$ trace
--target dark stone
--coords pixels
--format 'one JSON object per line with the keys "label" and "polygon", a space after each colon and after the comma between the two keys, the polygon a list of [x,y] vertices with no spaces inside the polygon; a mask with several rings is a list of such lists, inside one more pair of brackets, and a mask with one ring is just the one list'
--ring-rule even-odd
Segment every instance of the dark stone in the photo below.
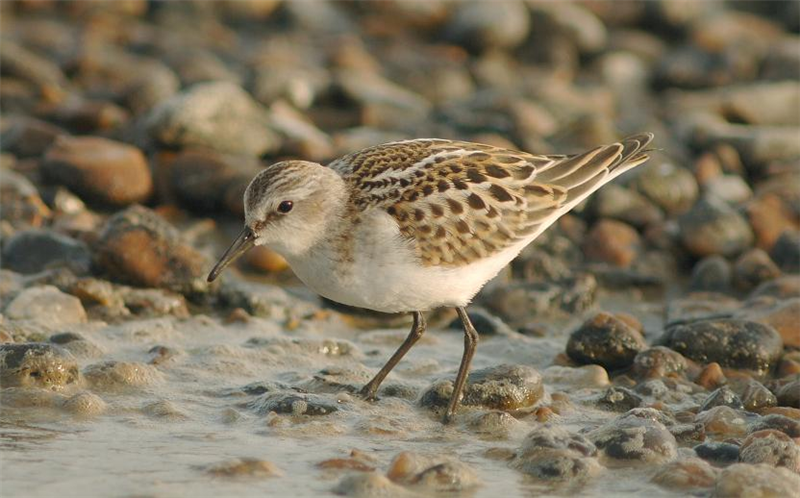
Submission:
{"label": "dark stone", "polygon": [[80,377],[78,366],[72,354],[61,347],[53,344],[41,343],[19,343],[15,344],[0,344],[0,387],[38,387],[50,389],[60,388],[66,385],[75,383]]}
{"label": "dark stone", "polygon": [[691,291],[714,292],[725,292],[731,290],[732,278],[732,268],[730,263],[724,258],[718,255],[713,255],[702,259],[695,265],[692,271],[690,286]]}
{"label": "dark stone", "polygon": [[[509,326],[505,324],[502,320],[479,308],[475,308],[468,311],[468,315],[473,325],[480,335],[494,335],[512,332]],[[447,327],[451,329],[463,330],[461,319],[457,317]]]}
{"label": "dark stone", "polygon": [[800,380],[795,380],[784,385],[776,392],[778,404],[780,406],[785,406],[795,408],[800,408]]}
{"label": "dark stone", "polygon": [[722,442],[705,442],[694,447],[695,454],[704,460],[717,464],[727,464],[737,462],[739,458],[739,446],[733,444]]}
{"label": "dark stone", "polygon": [[547,425],[537,428],[527,436],[512,463],[514,467],[523,472],[538,479],[550,481],[572,481],[590,476],[593,471],[599,467],[596,461],[597,449],[594,444],[583,436],[569,433],[563,429]]}
{"label": "dark stone", "polygon": [[685,424],[678,424],[668,427],[668,429],[675,438],[678,443],[682,444],[698,442],[705,440],[706,436],[705,426],[701,423],[689,423]]}
{"label": "dark stone", "polygon": [[791,418],[784,415],[776,414],[770,414],[757,419],[749,425],[748,430],[749,433],[757,432],[761,430],[772,429],[780,431],[793,438],[800,438],[800,421]]}
{"label": "dark stone", "polygon": [[687,360],[683,355],[663,346],[654,346],[638,353],[635,357],[633,363],[633,374],[639,378],[659,378],[677,374],[684,374],[687,368]]}
{"label": "dark stone", "polygon": [[775,263],[782,269],[787,272],[796,272],[800,271],[800,231],[791,231],[787,230],[782,233],[777,240],[770,251],[770,255]]}
{"label": "dark stone", "polygon": [[271,412],[275,412],[280,414],[301,415],[318,416],[327,415],[339,411],[337,406],[327,403],[323,397],[309,394],[267,394],[263,395],[258,399],[248,405],[260,414],[265,415]]}
{"label": "dark stone", "polygon": [[718,406],[727,406],[737,410],[743,408],[743,404],[740,398],[727,386],[724,386],[717,389],[710,394],[702,404],[699,410],[700,412],[705,411]]}
{"label": "dark stone", "polygon": [[772,392],[759,382],[754,380],[750,380],[742,392],[741,398],[744,408],[748,411],[757,412],[765,408],[776,406],[778,402],[777,398]]}
{"label": "dark stone", "polygon": [[85,340],[82,335],[72,332],[64,332],[51,335],[48,342],[55,344],[65,344],[76,341],[80,341]]}
{"label": "dark stone", "polygon": [[648,463],[662,463],[674,459],[677,455],[677,440],[662,423],[646,418],[625,414],[592,431],[588,435],[590,440],[608,457],[623,461],[636,461]]}
{"label": "dark stone", "polygon": [[25,274],[36,273],[55,266],[66,266],[78,273],[88,272],[91,262],[91,255],[88,247],[82,242],[67,236],[48,230],[28,230],[17,233],[8,240],[3,248],[3,267]]}
{"label": "dark stone", "polygon": [[771,327],[759,323],[733,319],[722,319],[700,321],[683,325],[676,325],[668,328],[660,341],[692,360],[705,364],[713,362],[719,363],[722,367],[751,370],[761,374],[766,373],[779,359],[783,349],[783,345],[780,335]]}
{"label": "dark stone", "polygon": [[613,411],[626,412],[631,409],[639,407],[642,402],[642,398],[632,391],[623,387],[613,386],[606,391],[598,401],[598,405],[609,409]]}
{"label": "dark stone", "polygon": [[646,345],[639,332],[623,321],[607,313],[601,312],[596,315],[571,334],[566,349],[567,355],[572,359],[581,364],[598,364],[608,369],[624,368],[632,364],[637,353],[645,349]]}

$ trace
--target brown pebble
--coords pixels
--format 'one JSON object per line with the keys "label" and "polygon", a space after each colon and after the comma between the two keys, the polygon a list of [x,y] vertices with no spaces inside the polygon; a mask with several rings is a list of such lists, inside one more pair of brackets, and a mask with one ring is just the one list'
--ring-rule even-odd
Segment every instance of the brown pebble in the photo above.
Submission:
{"label": "brown pebble", "polygon": [[370,472],[375,470],[375,467],[368,464],[355,458],[333,458],[318,463],[317,465],[319,468],[331,470],[348,470],[364,472]]}
{"label": "brown pebble", "polygon": [[725,375],[724,375],[720,366],[717,362],[712,362],[703,368],[695,382],[708,390],[712,390],[717,388],[727,382]]}
{"label": "brown pebble", "polygon": [[538,422],[543,423],[553,420],[556,416],[556,414],[551,408],[547,407],[537,407],[533,412]]}
{"label": "brown pebble", "polygon": [[287,261],[279,254],[263,246],[256,246],[244,255],[244,263],[250,268],[259,271],[270,273],[275,273],[283,271],[289,268]]}
{"label": "brown pebble", "polygon": [[769,251],[783,232],[789,230],[797,230],[800,226],[792,207],[775,194],[766,194],[750,202],[747,207],[747,215],[756,237],[756,247]]}
{"label": "brown pebble", "polygon": [[250,321],[251,315],[247,311],[242,308],[237,307],[231,311],[225,319],[224,323],[228,324],[237,323],[246,323]]}
{"label": "brown pebble", "polygon": [[589,232],[583,245],[583,249],[588,259],[607,263],[620,267],[628,267],[632,263],[639,251],[641,244],[640,238],[636,230],[630,226],[619,221],[604,219],[595,224]]}
{"label": "brown pebble", "polygon": [[694,175],[699,185],[704,185],[708,183],[713,179],[723,175],[722,167],[716,155],[710,152],[706,152],[697,159],[694,165]]}
{"label": "brown pebble", "polygon": [[282,475],[280,470],[271,462],[253,458],[241,458],[227,461],[212,465],[206,468],[206,472],[214,476],[231,478],[247,476],[248,477],[270,477]]}
{"label": "brown pebble", "polygon": [[793,351],[785,354],[781,359],[778,365],[776,375],[779,378],[785,377],[800,373],[800,351]]}
{"label": "brown pebble", "polygon": [[789,407],[778,406],[766,408],[759,413],[763,416],[771,414],[776,414],[785,416],[791,418],[795,420],[800,420],[800,409]]}

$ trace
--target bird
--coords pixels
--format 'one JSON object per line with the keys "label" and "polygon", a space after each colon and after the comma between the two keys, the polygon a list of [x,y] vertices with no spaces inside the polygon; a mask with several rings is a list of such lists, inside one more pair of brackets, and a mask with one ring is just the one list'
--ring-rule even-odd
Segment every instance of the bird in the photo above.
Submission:
{"label": "bird", "polygon": [[383,380],[426,331],[424,312],[446,307],[455,308],[464,328],[464,350],[443,420],[444,424],[454,420],[479,338],[466,309],[479,290],[549,226],[606,183],[648,160],[653,133],[641,133],[573,155],[538,155],[490,145],[453,140],[429,138],[403,140],[372,146],[323,164],[299,160],[280,161],[265,168],[254,177],[244,192],[244,228],[209,273],[208,281],[212,283],[231,262],[254,246],[264,245],[284,257],[298,278],[313,291],[334,302],[386,313],[412,313],[413,323],[408,336],[379,372],[359,392],[367,400],[374,401]]}

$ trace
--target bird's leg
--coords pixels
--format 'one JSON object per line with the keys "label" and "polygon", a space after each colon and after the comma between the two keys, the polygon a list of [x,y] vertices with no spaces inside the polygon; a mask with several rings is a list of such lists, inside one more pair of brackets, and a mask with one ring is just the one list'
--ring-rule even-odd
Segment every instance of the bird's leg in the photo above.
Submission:
{"label": "bird's leg", "polygon": [[374,400],[381,383],[396,365],[403,357],[423,335],[426,329],[426,323],[421,312],[415,311],[413,314],[413,325],[406,339],[378,373],[360,391],[361,396],[368,400]]}
{"label": "bird's leg", "polygon": [[471,362],[475,352],[479,339],[479,335],[472,324],[464,307],[458,307],[456,310],[462,322],[464,329],[464,351],[454,385],[453,391],[443,421],[446,424],[451,421],[458,407],[464,386],[466,382]]}

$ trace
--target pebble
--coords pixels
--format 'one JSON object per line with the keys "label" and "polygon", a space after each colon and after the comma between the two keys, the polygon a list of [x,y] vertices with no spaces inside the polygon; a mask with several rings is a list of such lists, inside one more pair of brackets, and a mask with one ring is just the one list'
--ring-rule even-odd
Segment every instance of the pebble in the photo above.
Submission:
{"label": "pebble", "polygon": [[734,175],[722,175],[709,180],[703,187],[703,191],[704,195],[712,196],[722,200],[730,204],[740,204],[746,202],[754,195],[749,185],[740,176]]}
{"label": "pebble", "polygon": [[781,271],[764,250],[757,248],[753,248],[744,253],[734,262],[733,283],[739,290],[748,291],[753,289],[762,283],[781,276]]}
{"label": "pebble", "polygon": [[706,433],[726,437],[736,437],[745,434],[747,430],[747,423],[743,415],[736,410],[727,406],[716,406],[700,413],[695,417],[695,421],[701,423],[705,428]]}
{"label": "pebble", "polygon": [[270,125],[268,112],[238,85],[228,82],[209,82],[197,84],[161,102],[147,114],[145,126],[150,136],[164,146],[185,148],[192,147],[205,147],[225,153],[238,154],[254,157],[277,151],[281,141]]}
{"label": "pebble", "polygon": [[360,472],[358,473],[352,473],[342,478],[342,479],[333,490],[335,494],[356,498],[388,497],[409,498],[417,495],[394,483],[390,479],[383,475],[376,472],[364,473]]}
{"label": "pebble", "polygon": [[203,291],[208,287],[204,279],[209,266],[206,258],[187,243],[176,229],[165,220],[149,209],[139,206],[133,206],[112,216],[107,222],[96,245],[95,260],[96,266],[114,280],[139,286],[164,288],[180,292],[189,293]]}
{"label": "pebble", "polygon": [[754,241],[753,233],[747,222],[739,213],[722,201],[714,198],[706,197],[700,200],[687,212],[678,219],[679,223],[682,243],[691,254],[697,257],[703,257],[712,255],[733,256],[740,253],[752,245]]}
{"label": "pebble", "polygon": [[590,209],[597,218],[609,218],[617,220],[637,228],[642,228],[659,223],[664,220],[664,214],[653,202],[638,192],[613,183],[606,185],[590,197],[589,203]]}
{"label": "pebble", "polygon": [[677,441],[667,428],[660,422],[646,418],[622,415],[598,428],[588,432],[587,436],[601,451],[610,464],[617,465],[628,465],[637,462],[651,464],[664,463],[675,459],[678,453]]}
{"label": "pebble", "polygon": [[692,270],[691,279],[689,287],[692,291],[707,292],[725,292],[731,289],[733,278],[733,267],[725,258],[719,255],[712,255],[703,258],[697,262]]}
{"label": "pebble", "polygon": [[159,382],[162,378],[162,374],[152,366],[136,362],[124,362],[112,360],[106,361],[89,365],[83,371],[83,375],[94,389],[104,391],[118,391],[133,388],[144,388]]}
{"label": "pebble", "polygon": [[593,275],[583,273],[554,282],[519,283],[513,282],[508,285],[500,286],[487,292],[482,299],[488,309],[497,314],[508,323],[512,324],[529,321],[532,315],[540,316],[548,314],[579,314],[589,309],[594,303],[598,285],[597,280]]}
{"label": "pebble", "polygon": [[617,386],[613,386],[606,390],[604,394],[599,398],[598,403],[601,407],[609,409],[613,411],[622,412],[626,412],[641,405],[643,401],[641,396],[626,388]]}
{"label": "pebble", "polygon": [[53,267],[65,266],[73,270],[77,274],[88,272],[91,262],[91,254],[87,245],[83,242],[50,230],[42,229],[19,231],[6,241],[2,249],[3,265],[9,269],[24,274],[37,273]]}
{"label": "pebble", "polygon": [[[476,370],[471,372],[464,390],[462,401],[463,406],[478,406],[489,409],[498,410],[515,410],[532,406],[539,401],[544,394],[544,389],[541,376],[537,371],[530,367],[518,365],[499,365],[499,366]],[[420,403],[423,407],[438,408],[447,406],[453,389],[453,381],[449,379],[437,382],[427,389],[422,395]]]}
{"label": "pebble", "polygon": [[770,251],[770,255],[773,261],[783,270],[787,272],[800,272],[800,231],[787,230],[782,232],[773,245]]}
{"label": "pebble", "polygon": [[646,345],[640,333],[622,320],[608,313],[602,312],[587,320],[584,324],[571,334],[566,349],[568,356],[575,361],[582,364],[593,363],[598,364],[608,369],[615,369],[630,366],[639,352],[646,349]]}
{"label": "pebble", "polygon": [[11,227],[20,229],[32,227],[40,227],[51,218],[52,212],[43,201],[36,187],[26,178],[20,174],[10,170],[2,169],[2,180],[0,184],[0,216],[3,221],[11,225]]}
{"label": "pebble", "polygon": [[478,50],[494,48],[512,48],[520,44],[528,35],[530,27],[528,7],[522,2],[516,1],[508,1],[496,5],[477,2],[459,4],[445,28],[445,36],[449,39],[465,46]]}
{"label": "pebble", "polygon": [[705,460],[697,458],[686,459],[667,463],[658,470],[651,480],[658,485],[668,489],[685,491],[709,488],[714,485],[718,471],[708,464]]}
{"label": "pebble", "polygon": [[429,457],[405,451],[395,456],[387,471],[387,477],[394,483],[412,487],[420,491],[429,492],[457,492],[476,487],[479,483],[478,477],[470,467],[460,461],[445,457]]}
{"label": "pebble", "polygon": [[107,411],[108,405],[101,397],[89,392],[80,392],[63,401],[61,408],[66,411],[75,415],[83,417],[92,417],[100,415]]}
{"label": "pebble", "polygon": [[[800,228],[795,211],[791,203],[786,202],[774,193],[767,193],[759,196],[747,204],[746,209],[747,219],[754,233],[756,246],[768,251],[772,251],[777,242],[785,232],[797,232]],[[788,252],[787,257],[791,258],[791,254],[797,254],[797,250],[787,246]],[[792,261],[791,265],[798,265],[797,261]],[[794,242],[795,248],[798,242]]]}
{"label": "pebble", "polygon": [[782,386],[776,393],[779,406],[784,406],[796,408],[800,408],[800,380],[795,380]]}
{"label": "pebble", "polygon": [[711,498],[776,498],[793,496],[800,487],[800,476],[784,468],[777,468],[764,464],[740,464],[732,465],[722,470],[718,477]]}
{"label": "pebble", "polygon": [[594,444],[583,436],[569,433],[565,429],[549,425],[543,425],[530,432],[514,455],[511,465],[518,470],[541,481],[567,481],[572,482],[585,480],[600,473],[601,467],[597,460],[597,449]]}
{"label": "pebble", "polygon": [[748,429],[750,433],[768,429],[772,429],[780,431],[786,434],[793,439],[800,438],[800,420],[796,420],[780,414],[768,414],[753,421],[750,425]]}
{"label": "pebble", "polygon": [[[494,316],[485,310],[478,307],[471,307],[468,311],[468,315],[473,325],[481,336],[490,335],[495,335],[499,334],[508,336],[514,335],[514,331],[500,319]],[[462,330],[463,325],[460,319],[456,317],[448,326],[449,329],[453,329]]]}
{"label": "pebble", "polygon": [[592,228],[587,235],[583,245],[584,253],[589,260],[603,262],[620,267],[629,267],[641,250],[641,240],[636,230],[623,222],[612,220],[599,220]]}
{"label": "pebble", "polygon": [[70,332],[62,332],[50,336],[48,342],[58,345],[67,350],[78,358],[96,358],[100,357],[105,353],[102,349],[93,343],[88,341],[82,336],[78,334]]}
{"label": "pebble", "polygon": [[780,335],[771,327],[756,322],[734,319],[713,319],[669,327],[660,341],[672,349],[695,361],[703,364],[715,362],[726,368],[751,370],[759,374],[766,373],[779,360],[783,347]]}
{"label": "pebble", "polygon": [[250,407],[263,416],[273,412],[298,416],[304,415],[311,416],[323,416],[339,411],[338,407],[330,403],[326,397],[316,395],[275,393],[273,394],[265,394],[250,403]]}
{"label": "pebble", "polygon": [[573,388],[591,388],[604,387],[610,384],[608,373],[602,366],[592,364],[579,367],[568,367],[555,365],[547,368],[542,372],[545,384],[550,385],[556,384],[566,386]]}
{"label": "pebble", "polygon": [[25,118],[15,118],[0,138],[0,143],[4,151],[14,154],[18,158],[38,157],[44,154],[49,147],[61,136],[68,134],[65,130],[53,124],[33,118],[23,117]]}
{"label": "pebble", "polygon": [[19,343],[15,344],[0,344],[0,386],[4,388],[17,386],[22,387],[34,387],[57,390],[80,381],[80,374],[75,358],[65,349],[55,345],[39,343]]}
{"label": "pebble", "polygon": [[209,465],[205,468],[205,472],[210,475],[217,477],[232,478],[240,478],[244,477],[251,478],[260,478],[281,476],[283,474],[277,466],[271,462],[256,458],[236,458]]}
{"label": "pebble", "polygon": [[633,373],[636,377],[647,379],[667,377],[671,377],[677,375],[682,375],[687,371],[688,365],[686,358],[682,355],[664,346],[655,346],[636,353],[633,362]]}
{"label": "pebble", "polygon": [[42,163],[42,173],[47,181],[66,186],[86,200],[113,206],[123,206],[148,200],[153,191],[153,182],[148,164],[141,150],[126,144],[100,137],[84,136],[82,137],[61,137],[47,150]]}
{"label": "pebble", "polygon": [[730,443],[709,441],[700,444],[694,447],[695,453],[702,459],[717,465],[726,465],[732,463],[738,462],[739,458],[739,446]]}
{"label": "pebble", "polygon": [[6,307],[4,311],[7,317],[16,320],[29,320],[53,327],[82,323],[87,321],[86,313],[79,299],[73,296],[64,293],[53,286],[46,285],[27,288],[18,294]]}
{"label": "pebble", "polygon": [[776,467],[784,467],[800,475],[800,446],[791,438],[783,432],[768,429],[753,432],[747,436],[740,449],[740,459],[741,463],[758,464],[766,464]]}
{"label": "pebble", "polygon": [[714,391],[704,400],[699,409],[699,413],[718,406],[727,406],[737,410],[744,408],[742,401],[728,386],[722,386]]}
{"label": "pebble", "polygon": [[776,396],[760,382],[751,379],[747,383],[741,395],[743,406],[747,411],[754,412],[759,412],[766,408],[776,406],[778,402]]}
{"label": "pebble", "polygon": [[671,216],[682,214],[693,206],[698,196],[699,188],[693,175],[685,168],[666,162],[655,165],[651,165],[643,170],[641,174],[635,179],[634,185],[640,192]]}

